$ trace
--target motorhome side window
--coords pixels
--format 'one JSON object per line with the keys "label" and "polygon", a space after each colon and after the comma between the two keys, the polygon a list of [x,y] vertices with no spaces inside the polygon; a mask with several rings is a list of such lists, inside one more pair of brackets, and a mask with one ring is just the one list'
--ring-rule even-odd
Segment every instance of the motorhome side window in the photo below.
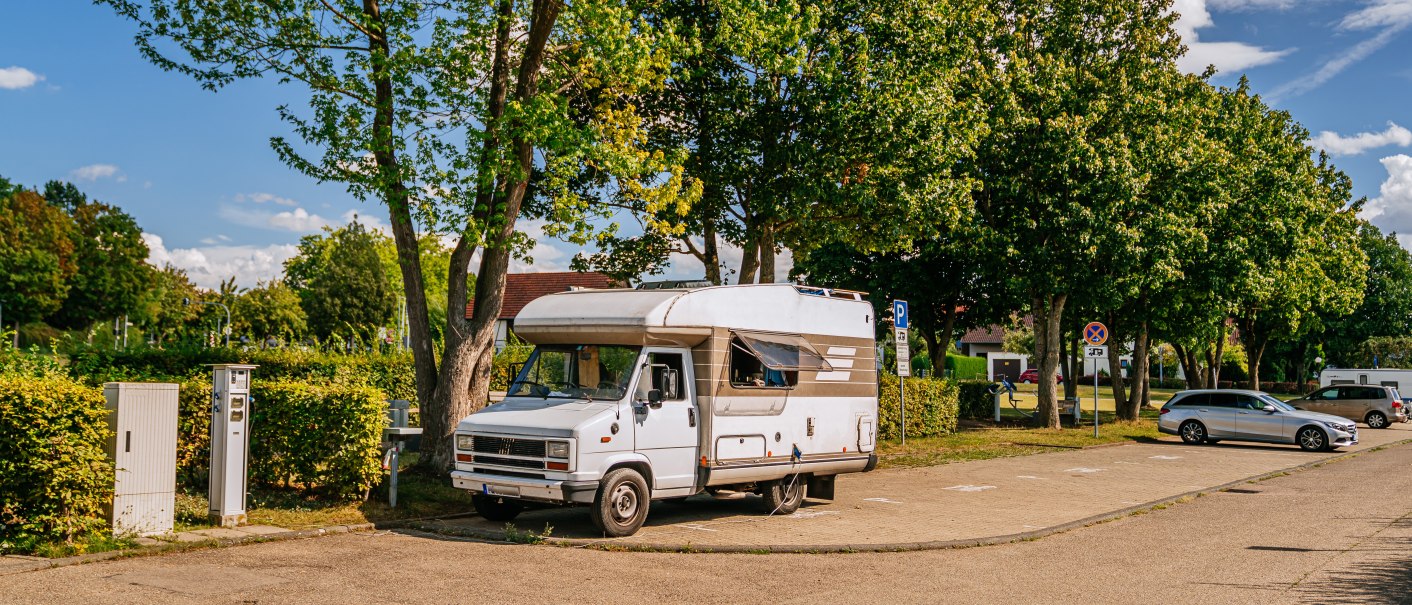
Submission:
{"label": "motorhome side window", "polygon": [[743,388],[789,388],[798,384],[798,371],[790,371],[770,368],[738,337],[733,337],[730,350],[730,378],[732,386]]}
{"label": "motorhome side window", "polygon": [[686,375],[683,369],[683,358],[682,354],[662,353],[649,353],[643,372],[643,377],[639,379],[637,390],[637,400],[647,400],[649,390],[658,390],[662,393],[663,399],[668,401],[685,399],[686,389],[683,381]]}

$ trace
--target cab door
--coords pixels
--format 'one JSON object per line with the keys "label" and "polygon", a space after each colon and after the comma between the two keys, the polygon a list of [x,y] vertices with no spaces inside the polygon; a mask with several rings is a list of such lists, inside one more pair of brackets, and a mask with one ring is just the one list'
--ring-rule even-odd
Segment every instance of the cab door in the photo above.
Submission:
{"label": "cab door", "polygon": [[679,349],[648,349],[644,351],[633,395],[633,422],[637,452],[647,457],[651,465],[654,490],[689,488],[695,485],[700,416],[695,404],[694,388],[695,384],[689,353]]}

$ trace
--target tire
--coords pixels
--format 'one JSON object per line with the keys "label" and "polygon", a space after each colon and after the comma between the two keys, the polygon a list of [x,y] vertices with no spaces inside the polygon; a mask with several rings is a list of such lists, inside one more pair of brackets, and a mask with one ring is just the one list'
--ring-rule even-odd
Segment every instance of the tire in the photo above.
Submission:
{"label": "tire", "polygon": [[1190,445],[1196,445],[1204,443],[1208,441],[1206,428],[1200,421],[1190,420],[1183,423],[1179,428],[1179,433],[1183,441]]}
{"label": "tire", "polygon": [[593,523],[606,537],[623,537],[632,535],[637,532],[644,523],[647,516],[650,503],[650,491],[644,477],[632,468],[620,468],[609,472],[603,479],[597,492],[591,509],[590,516]]}
{"label": "tire", "polygon": [[1297,433],[1296,438],[1296,442],[1303,450],[1313,452],[1322,451],[1329,448],[1330,443],[1326,433],[1322,429],[1312,426],[1307,426],[1300,429]]}
{"label": "tire", "polygon": [[485,519],[498,522],[508,522],[517,517],[525,508],[523,502],[515,499],[481,494],[474,494],[472,498],[473,504],[477,512]]}
{"label": "tire", "polygon": [[1026,379],[1021,381],[1022,384],[1030,384],[1033,382],[1028,379]]}
{"label": "tire", "polygon": [[1388,428],[1389,424],[1387,416],[1379,411],[1372,411],[1365,417],[1365,422],[1371,429],[1383,429]]}
{"label": "tire", "polygon": [[764,507],[768,514],[792,514],[800,508],[805,496],[805,486],[807,478],[800,475],[792,475],[779,480],[764,482],[760,484],[760,492],[763,497]]}

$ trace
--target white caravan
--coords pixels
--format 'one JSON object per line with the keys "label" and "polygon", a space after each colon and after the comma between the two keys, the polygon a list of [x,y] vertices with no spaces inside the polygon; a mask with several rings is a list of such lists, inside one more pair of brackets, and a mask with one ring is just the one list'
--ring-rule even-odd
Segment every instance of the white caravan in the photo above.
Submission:
{"label": "white caravan", "polygon": [[1320,373],[1320,387],[1339,385],[1376,385],[1393,387],[1401,391],[1405,388],[1412,390],[1412,369],[1355,369],[1327,368]]}
{"label": "white caravan", "polygon": [[463,419],[456,428],[454,485],[473,492],[477,510],[489,520],[509,520],[523,510],[525,501],[589,505],[593,522],[608,536],[633,535],[645,521],[650,501],[682,499],[703,491],[722,489],[759,492],[768,511],[789,514],[807,497],[832,500],[835,475],[870,470],[876,465],[877,387],[873,307],[858,293],[783,284],[762,284],[674,289],[581,290],[544,296],[528,304],[515,319],[515,334],[537,345],[501,401]]}

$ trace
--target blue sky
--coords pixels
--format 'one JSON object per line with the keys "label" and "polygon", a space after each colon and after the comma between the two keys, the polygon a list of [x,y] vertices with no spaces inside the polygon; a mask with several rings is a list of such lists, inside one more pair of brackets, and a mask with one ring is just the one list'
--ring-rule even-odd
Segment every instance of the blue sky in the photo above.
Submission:
{"label": "blue sky", "polygon": [[[31,186],[53,179],[72,181],[94,198],[119,205],[137,218],[154,250],[153,261],[182,265],[199,284],[208,287],[233,274],[243,287],[276,276],[300,236],[360,215],[364,222],[386,223],[384,208],[359,202],[335,185],[320,185],[282,165],[268,146],[269,137],[287,131],[274,112],[279,103],[301,104],[296,87],[281,87],[270,81],[242,81],[217,93],[205,91],[184,76],[163,72],[141,59],[131,42],[133,27],[106,9],[76,0],[13,3],[7,8],[8,22],[30,24],[6,29],[0,48],[0,175]],[[1199,72],[1207,63],[1218,66],[1217,84],[1231,84],[1246,73],[1256,91],[1303,123],[1354,182],[1355,195],[1371,199],[1364,215],[1386,230],[1412,234],[1412,55],[1412,0],[1177,0],[1175,9],[1183,15],[1178,28],[1191,49],[1183,68]],[[564,270],[576,247],[546,239],[535,249],[535,263],[516,270]],[[680,261],[671,273],[681,277],[700,276],[700,266]]]}

